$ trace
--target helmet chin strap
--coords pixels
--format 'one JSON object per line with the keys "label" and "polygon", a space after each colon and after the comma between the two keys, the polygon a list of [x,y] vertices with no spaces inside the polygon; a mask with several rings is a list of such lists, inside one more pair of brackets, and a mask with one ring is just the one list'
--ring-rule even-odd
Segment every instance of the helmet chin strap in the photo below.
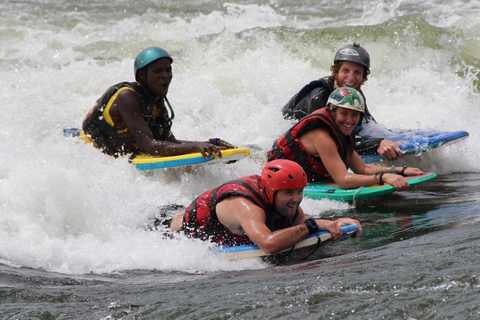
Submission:
{"label": "helmet chin strap", "polygon": [[138,81],[140,84],[145,90],[148,96],[154,96],[157,100],[159,96],[156,96],[150,88],[148,84],[148,78],[147,67],[145,67],[141,70],[143,71],[144,79],[143,81],[142,77],[139,77],[141,81]]}
{"label": "helmet chin strap", "polygon": [[154,96],[156,101],[161,101],[163,98],[166,103],[169,109],[170,113],[169,119],[172,120],[174,119],[175,115],[170,103],[166,96],[164,97],[157,95],[155,95],[148,85],[148,77],[146,67],[143,68],[144,78],[144,82],[140,76],[140,81],[138,81],[140,84],[145,90],[148,96]]}
{"label": "helmet chin strap", "polygon": [[[169,101],[166,96],[164,97],[163,98],[167,104],[167,105],[169,109],[170,113],[169,119],[172,120],[174,119],[175,115],[173,109],[170,104]],[[158,97],[157,98],[158,100]]]}

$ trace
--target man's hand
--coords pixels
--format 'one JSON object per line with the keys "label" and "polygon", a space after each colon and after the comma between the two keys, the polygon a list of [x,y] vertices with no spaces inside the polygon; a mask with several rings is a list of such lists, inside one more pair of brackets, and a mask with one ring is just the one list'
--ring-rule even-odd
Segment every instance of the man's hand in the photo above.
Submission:
{"label": "man's hand", "polygon": [[215,145],[221,147],[225,147],[220,149],[233,149],[237,148],[237,147],[233,145],[226,141],[219,138],[213,138],[208,140],[210,141],[209,142]]}
{"label": "man's hand", "polygon": [[215,145],[209,142],[200,142],[196,143],[196,149],[201,153],[204,158],[209,159],[213,159],[216,155],[220,158],[222,158],[222,155],[220,149]]}
{"label": "man's hand", "polygon": [[378,153],[386,159],[389,160],[396,160],[399,158],[397,157],[403,158],[403,154],[401,150],[398,146],[396,142],[391,141],[387,140],[382,140],[377,150],[377,154]]}
{"label": "man's hand", "polygon": [[362,229],[360,222],[357,220],[349,218],[340,218],[334,221],[319,219],[316,220],[320,230],[327,230],[332,236],[332,241],[335,241],[341,238],[343,234],[341,227],[343,226],[355,224],[360,228],[357,232],[357,236],[361,235]]}

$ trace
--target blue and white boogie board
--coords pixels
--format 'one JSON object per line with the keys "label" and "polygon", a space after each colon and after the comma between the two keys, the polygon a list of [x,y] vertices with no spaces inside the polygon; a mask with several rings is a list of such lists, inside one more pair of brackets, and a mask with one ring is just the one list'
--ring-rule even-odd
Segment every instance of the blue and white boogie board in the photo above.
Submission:
{"label": "blue and white boogie board", "polygon": [[[280,264],[283,263],[306,260],[307,258],[312,259],[318,259],[326,256],[322,248],[326,244],[331,242],[331,234],[326,231],[319,231],[318,233],[312,234],[292,247],[274,254],[269,254],[265,252],[256,245],[224,246],[219,247],[218,252],[225,255],[228,260],[236,260],[252,258],[261,258],[269,262]],[[342,227],[343,236],[340,240],[344,240],[353,237],[360,228],[356,225],[348,225]]]}
{"label": "blue and white boogie board", "polygon": [[[456,131],[454,132],[440,131],[410,130],[409,131],[389,132],[382,138],[398,142],[404,156],[413,155],[411,154],[419,155],[423,152],[429,151],[438,147],[448,145],[462,140],[468,137],[469,133],[465,131]],[[360,156],[365,163],[371,163],[386,160],[377,153],[370,155],[362,155]],[[371,139],[379,137],[371,136],[361,136],[364,138]]]}

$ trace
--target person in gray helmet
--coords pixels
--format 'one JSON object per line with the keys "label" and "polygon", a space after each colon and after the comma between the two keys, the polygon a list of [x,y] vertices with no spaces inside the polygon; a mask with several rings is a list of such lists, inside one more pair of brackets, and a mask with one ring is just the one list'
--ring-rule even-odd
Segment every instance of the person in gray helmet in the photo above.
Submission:
{"label": "person in gray helmet", "polygon": [[334,59],[334,63],[330,68],[332,74],[328,76],[312,81],[295,94],[283,108],[282,113],[285,119],[291,119],[298,120],[318,109],[325,108],[330,94],[337,88],[344,87],[350,87],[359,91],[363,96],[365,103],[365,112],[360,120],[355,141],[355,149],[359,155],[378,153],[388,160],[395,160],[403,155],[397,143],[382,138],[374,139],[366,139],[362,138],[360,133],[362,121],[367,123],[371,121],[376,122],[367,107],[365,96],[361,90],[361,86],[367,81],[370,73],[370,57],[368,52],[357,43],[343,45],[336,53]]}
{"label": "person in gray helmet", "polygon": [[122,82],[112,86],[100,97],[85,118],[82,125],[84,133],[90,135],[95,145],[102,149],[104,153],[114,156],[140,152],[160,156],[173,156],[196,152],[200,152],[206,158],[211,158],[215,154],[221,157],[220,148],[235,148],[229,143],[217,138],[206,141],[189,141],[177,140],[171,130],[174,113],[166,96],[172,77],[172,64],[173,60],[169,53],[158,47],[150,47],[141,51],[137,56],[134,63],[134,73],[136,82]]}

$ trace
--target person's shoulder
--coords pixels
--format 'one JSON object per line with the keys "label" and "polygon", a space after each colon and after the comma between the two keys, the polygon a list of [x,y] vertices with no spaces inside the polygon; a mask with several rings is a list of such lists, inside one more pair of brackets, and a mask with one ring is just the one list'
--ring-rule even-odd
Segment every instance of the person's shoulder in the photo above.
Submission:
{"label": "person's shoulder", "polygon": [[250,176],[245,176],[233,179],[228,182],[235,183],[239,184],[239,181],[255,183],[257,182],[260,183],[260,181],[261,177],[258,175],[248,175]]}
{"label": "person's shoulder", "polygon": [[333,84],[334,82],[334,80],[330,74],[329,76],[325,76],[319,79],[320,80],[325,82],[326,83]]}
{"label": "person's shoulder", "polygon": [[119,99],[128,99],[126,100],[140,102],[140,98],[133,88],[129,86],[123,86],[118,89],[116,95],[118,100]]}
{"label": "person's shoulder", "polygon": [[313,110],[310,114],[311,115],[320,116],[318,115],[323,115],[323,116],[327,115],[328,111],[329,110],[325,107],[327,106],[322,106],[317,109]]}
{"label": "person's shoulder", "polygon": [[311,110],[318,109],[325,107],[329,96],[334,89],[334,83],[331,77],[327,76],[317,80],[317,85],[315,89],[311,93],[309,102],[311,106],[310,107]]}
{"label": "person's shoulder", "polygon": [[137,112],[142,110],[141,100],[139,96],[129,87],[121,87],[116,94],[115,101],[111,108],[118,108],[121,113],[128,112]]}
{"label": "person's shoulder", "polygon": [[246,210],[250,210],[254,209],[255,210],[260,209],[264,211],[252,198],[246,195],[242,195],[240,192],[239,194],[235,194],[231,195],[230,196],[223,199],[217,203],[217,209],[219,209],[218,205],[221,208],[228,208],[233,210],[231,211],[241,211],[241,207],[242,208]]}
{"label": "person's shoulder", "polygon": [[261,176],[259,175],[258,175],[254,174],[256,175],[251,175],[244,178],[248,178],[256,181],[260,181],[261,180]]}

